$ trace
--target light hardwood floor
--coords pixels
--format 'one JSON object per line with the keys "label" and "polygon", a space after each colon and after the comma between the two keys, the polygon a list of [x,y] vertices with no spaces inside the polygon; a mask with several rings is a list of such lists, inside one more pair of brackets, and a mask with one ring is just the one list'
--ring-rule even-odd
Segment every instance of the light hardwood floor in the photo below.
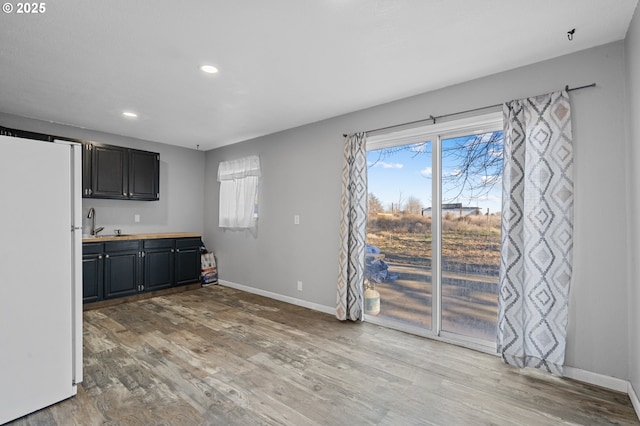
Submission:
{"label": "light hardwood floor", "polygon": [[18,425],[70,425],[74,424],[143,425],[374,425],[475,425],[640,424],[627,395],[532,371],[521,371],[502,364],[497,357],[363,323],[341,323],[332,316],[220,286],[212,286],[191,291],[92,310],[84,312],[84,381],[77,396],[14,422]]}

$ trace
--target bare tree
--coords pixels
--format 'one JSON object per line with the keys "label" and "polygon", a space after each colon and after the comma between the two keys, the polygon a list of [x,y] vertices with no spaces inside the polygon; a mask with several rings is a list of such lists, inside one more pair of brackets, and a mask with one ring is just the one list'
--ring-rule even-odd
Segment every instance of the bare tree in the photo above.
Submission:
{"label": "bare tree", "polygon": [[400,213],[402,211],[402,207],[404,202],[403,192],[401,190],[399,193],[397,206],[396,207],[396,212]]}
{"label": "bare tree", "polygon": [[487,195],[501,180],[503,164],[503,132],[491,132],[482,134],[452,139],[443,141],[442,150],[442,158],[456,165],[454,171],[442,177],[443,183],[450,187],[456,188],[456,193],[449,199],[456,199],[462,195],[467,194],[475,198]]}
{"label": "bare tree", "polygon": [[413,196],[409,196],[406,201],[405,204],[405,212],[409,214],[412,214],[417,215],[421,214],[422,206],[421,202],[418,198]]}
{"label": "bare tree", "polygon": [[[454,169],[447,173],[443,172],[442,181],[445,186],[455,189],[446,194],[446,200],[454,200],[462,196],[470,198],[479,198],[488,194],[501,180],[503,164],[503,135],[501,131],[487,133],[443,140],[442,145],[442,155],[443,163],[452,164]],[[432,145],[430,141],[377,150],[378,158],[369,165],[372,167],[397,153],[403,151],[410,151],[412,156],[427,155],[432,156]],[[426,179],[431,179],[431,175],[425,176]]]}
{"label": "bare tree", "polygon": [[373,193],[369,193],[368,196],[368,207],[369,213],[371,213],[375,214],[384,212],[384,209],[381,202],[380,201]]}

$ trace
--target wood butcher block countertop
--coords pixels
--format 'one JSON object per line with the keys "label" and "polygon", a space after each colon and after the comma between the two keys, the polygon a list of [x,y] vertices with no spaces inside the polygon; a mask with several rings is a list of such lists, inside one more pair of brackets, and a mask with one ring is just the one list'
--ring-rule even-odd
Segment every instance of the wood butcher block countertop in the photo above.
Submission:
{"label": "wood butcher block countertop", "polygon": [[119,236],[113,235],[106,235],[94,237],[83,237],[82,241],[83,243],[92,242],[115,241],[126,240],[157,239],[168,238],[186,238],[191,237],[200,238],[201,234],[196,233],[174,232],[169,233],[157,233],[135,234],[124,234]]}

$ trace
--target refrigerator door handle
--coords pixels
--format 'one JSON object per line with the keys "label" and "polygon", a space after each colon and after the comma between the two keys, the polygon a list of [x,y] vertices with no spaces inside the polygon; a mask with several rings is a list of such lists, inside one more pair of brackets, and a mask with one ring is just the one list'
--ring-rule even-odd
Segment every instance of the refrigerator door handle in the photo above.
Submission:
{"label": "refrigerator door handle", "polygon": [[54,139],[54,143],[68,145],[70,153],[71,176],[71,230],[72,234],[71,238],[72,254],[72,324],[72,374],[71,381],[74,387],[83,381],[83,345],[82,322],[83,294],[82,259],[82,232],[75,232],[82,230],[82,144]]}

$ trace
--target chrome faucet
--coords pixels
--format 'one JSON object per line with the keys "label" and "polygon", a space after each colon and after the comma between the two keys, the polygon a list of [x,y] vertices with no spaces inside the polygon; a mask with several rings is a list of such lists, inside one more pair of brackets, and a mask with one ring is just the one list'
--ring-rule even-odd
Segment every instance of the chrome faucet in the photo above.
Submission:
{"label": "chrome faucet", "polygon": [[100,227],[96,228],[95,225],[95,208],[91,207],[88,212],[87,218],[92,219],[92,224],[90,234],[93,236],[95,236],[104,229],[104,227]]}

